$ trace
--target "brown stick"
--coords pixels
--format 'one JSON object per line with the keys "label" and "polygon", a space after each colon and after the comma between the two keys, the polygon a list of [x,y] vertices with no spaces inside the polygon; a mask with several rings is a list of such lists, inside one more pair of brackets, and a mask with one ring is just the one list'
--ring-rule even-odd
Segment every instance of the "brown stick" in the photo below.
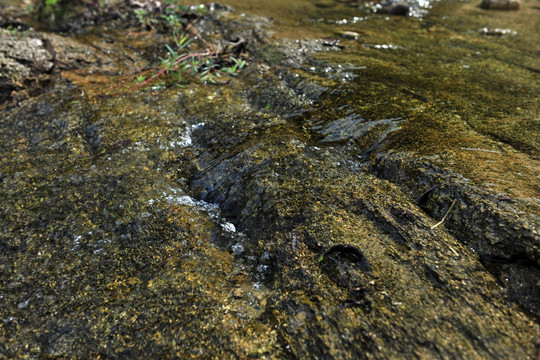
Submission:
{"label": "brown stick", "polygon": [[456,199],[454,199],[451,205],[443,217],[441,221],[432,226],[431,227],[432,230],[441,225],[446,219],[448,215],[454,206],[456,202]]}

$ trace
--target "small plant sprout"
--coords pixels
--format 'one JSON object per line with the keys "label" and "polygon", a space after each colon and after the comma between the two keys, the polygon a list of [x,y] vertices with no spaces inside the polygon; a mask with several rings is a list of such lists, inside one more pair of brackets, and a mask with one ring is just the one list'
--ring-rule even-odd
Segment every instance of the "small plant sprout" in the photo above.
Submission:
{"label": "small plant sprout", "polygon": [[142,84],[145,80],[145,76],[141,74],[142,75],[138,75],[136,79],[137,83],[138,84]]}
{"label": "small plant sprout", "polygon": [[[175,0],[165,0],[167,5],[163,8],[162,13],[158,19],[153,17],[145,10],[135,10],[135,15],[141,24],[146,26],[158,22],[171,29],[174,43],[165,45],[165,54],[160,60],[160,65],[152,70],[154,74],[146,77],[136,73],[136,85],[132,90],[145,86],[162,75],[169,74],[176,83],[184,82],[183,74],[190,71],[191,75],[199,74],[199,78],[202,83],[217,83],[216,78],[226,75],[233,76],[246,66],[245,60],[240,58],[242,52],[245,48],[245,40],[234,40],[239,43],[230,42],[227,46],[223,47],[209,43],[195,28],[192,22],[188,24],[186,15],[198,16],[207,9],[203,6],[194,6],[190,7],[177,4]],[[231,45],[241,44],[237,50],[231,51]],[[196,39],[196,44],[193,51],[191,45]]]}
{"label": "small plant sprout", "polygon": [[229,58],[235,63],[231,66],[227,67],[222,67],[219,71],[226,74],[233,75],[233,76],[237,74],[240,70],[244,68],[246,64],[245,60],[239,60],[233,57]]}
{"label": "small plant sprout", "polygon": [[174,28],[178,28],[182,26],[186,21],[186,20],[177,14],[173,13],[169,13],[171,14],[165,14],[160,16],[167,22],[167,23],[169,27]]}

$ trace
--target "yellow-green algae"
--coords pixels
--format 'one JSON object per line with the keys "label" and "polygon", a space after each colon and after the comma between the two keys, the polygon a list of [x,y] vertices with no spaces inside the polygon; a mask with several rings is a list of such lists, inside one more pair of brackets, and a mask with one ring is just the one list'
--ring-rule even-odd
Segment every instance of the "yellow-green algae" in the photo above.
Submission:
{"label": "yellow-green algae", "polygon": [[[539,50],[538,30],[540,26],[534,2],[525,2],[519,12],[484,11],[473,2],[442,2],[433,4],[433,8],[423,20],[381,17],[342,26],[361,33],[359,41],[346,41],[345,59],[353,64],[365,66],[357,80],[360,84],[346,103],[359,109],[366,118],[376,119],[388,117],[405,116],[407,120],[400,131],[392,135],[387,148],[399,151],[412,151],[423,155],[446,154],[448,159],[441,166],[449,166],[480,184],[486,184],[498,192],[505,191],[530,203],[536,203],[540,190],[538,186],[540,117],[538,96],[539,72],[537,55]],[[507,29],[517,32],[499,36],[488,36],[481,33],[482,28],[498,28]],[[387,44],[396,46],[396,50],[368,48],[366,44]],[[342,54],[329,53],[324,54],[325,59],[341,58]],[[538,213],[537,203],[528,210]]]}
{"label": "yellow-green algae", "polygon": [[[535,202],[540,190],[538,186],[540,116],[538,95],[539,79],[538,55],[540,23],[538,19],[537,1],[524,2],[520,10],[513,12],[483,10],[473,1],[464,2],[446,1],[432,3],[428,15],[421,19],[379,16],[356,9],[362,4],[332,1],[333,10],[317,8],[316,3],[298,2],[289,7],[286,2],[256,3],[232,2],[241,11],[249,11],[274,17],[277,24],[283,24],[277,35],[295,38],[298,32],[306,36],[339,38],[338,32],[343,30],[356,31],[359,35],[358,40],[341,39],[341,44],[346,47],[342,52],[323,52],[319,57],[339,63],[348,62],[366,69],[358,71],[357,86],[342,102],[355,108],[367,119],[376,119],[406,116],[407,121],[388,146],[392,149],[418,152],[424,155],[450,153],[454,168],[479,184],[485,183],[497,192],[506,191],[519,198]],[[482,33],[483,28],[510,30],[505,35],[489,36]],[[375,48],[371,45],[391,45],[395,48]],[[537,205],[528,209],[538,213]],[[367,19],[354,21],[354,16]],[[335,24],[340,20],[348,20],[344,23]],[[477,151],[463,149],[485,149]]]}
{"label": "yellow-green algae", "polygon": [[[514,349],[512,344],[525,336],[532,342],[537,331],[535,321],[512,311],[500,302],[504,297],[499,286],[477,261],[475,254],[445,231],[429,229],[435,223],[410,203],[410,197],[394,186],[355,169],[339,149],[319,149],[305,145],[306,137],[299,131],[284,130],[277,125],[256,136],[259,144],[252,144],[232,159],[219,145],[215,149],[224,160],[224,166],[202,168],[207,188],[204,192],[209,199],[219,198],[220,193],[228,189],[228,199],[223,203],[247,201],[246,208],[264,208],[270,213],[237,213],[243,223],[276,229],[272,236],[264,236],[257,245],[275,256],[277,270],[272,284],[279,290],[270,299],[270,318],[278,327],[296,357],[308,357],[323,354],[335,357],[351,358],[355,356],[402,358],[412,357],[433,358],[442,353],[466,357],[497,357],[500,351],[527,357],[527,352]],[[376,279],[357,275],[349,279],[350,283],[336,287],[336,278],[316,265],[320,250],[339,243],[353,244],[363,250],[375,269]],[[347,287],[366,285],[373,282],[372,311],[348,309],[338,305],[349,297]],[[246,189],[230,188],[228,182],[240,170],[249,180]],[[515,315],[524,320],[522,328],[509,318]],[[400,220],[393,210],[403,210],[405,221]],[[245,198],[242,193],[257,194],[255,198]],[[264,224],[265,220],[273,218],[275,224]],[[491,347],[477,346],[487,340]],[[211,137],[223,130],[213,129]],[[241,113],[241,108],[232,111]]]}

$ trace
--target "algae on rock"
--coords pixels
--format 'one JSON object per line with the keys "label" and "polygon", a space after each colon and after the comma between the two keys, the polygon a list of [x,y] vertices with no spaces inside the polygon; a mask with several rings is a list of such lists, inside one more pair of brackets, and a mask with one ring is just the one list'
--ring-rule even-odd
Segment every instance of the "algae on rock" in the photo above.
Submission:
{"label": "algae on rock", "polygon": [[[323,358],[535,358],[540,331],[537,320],[538,212],[534,201],[535,145],[512,147],[529,136],[512,136],[509,144],[487,136],[479,126],[480,116],[492,113],[485,109],[472,117],[467,101],[459,98],[458,85],[469,77],[461,69],[448,78],[430,73],[456,54],[450,49],[431,49],[434,40],[456,45],[459,53],[479,42],[479,34],[460,34],[454,17],[444,23],[445,3],[427,21],[443,23],[430,30],[407,18],[389,22],[380,17],[356,25],[372,44],[385,40],[416,48],[426,59],[424,68],[408,67],[418,56],[401,48],[383,50],[349,41],[346,48],[325,45],[324,38],[299,41],[267,37],[271,22],[266,18],[235,15],[225,9],[208,13],[198,27],[216,38],[237,35],[248,38],[249,68],[224,86],[204,86],[99,94],[123,68],[127,57],[131,66],[149,63],[143,52],[156,44],[135,40],[125,47],[121,26],[110,32],[106,42],[94,32],[68,38],[48,34],[52,46],[88,49],[90,58],[108,52],[103,61],[90,64],[74,60],[80,68],[60,74],[74,83],[58,81],[40,96],[0,110],[0,195],[0,281],[5,285],[0,294],[0,354],[6,357]],[[485,188],[491,174],[474,172],[489,160],[497,177],[523,169],[510,195]],[[527,85],[521,68],[515,84],[521,94],[539,88],[536,77]],[[534,112],[534,100],[526,97],[519,102],[525,115]],[[456,199],[456,205],[442,226],[433,228]],[[422,202],[414,202],[420,193],[439,184]],[[495,89],[485,103],[496,104],[501,93]],[[498,150],[473,158],[471,149]],[[505,64],[499,78],[512,83]],[[313,33],[323,33],[328,25],[319,23]],[[453,5],[473,13],[468,4]],[[162,35],[146,34],[150,39],[165,39]],[[327,252],[339,244],[344,252]],[[516,160],[506,168],[499,164]]]}

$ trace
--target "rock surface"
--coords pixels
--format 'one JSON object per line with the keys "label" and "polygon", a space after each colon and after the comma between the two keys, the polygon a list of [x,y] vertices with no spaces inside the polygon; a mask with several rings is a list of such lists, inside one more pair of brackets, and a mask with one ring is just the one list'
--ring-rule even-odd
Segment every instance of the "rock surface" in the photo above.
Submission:
{"label": "rock surface", "polygon": [[480,3],[480,7],[485,9],[500,10],[519,10],[521,3],[521,1],[517,0],[483,0],[481,4]]}
{"label": "rock surface", "polygon": [[0,76],[0,104],[15,98],[22,98],[37,94],[42,91],[42,88],[48,85],[50,81],[50,73],[54,66],[54,56],[46,47],[44,41],[38,37],[24,36],[26,37],[9,37],[5,34],[0,34],[0,69],[2,69]]}
{"label": "rock surface", "polygon": [[[74,84],[58,81],[41,95],[0,111],[0,197],[0,283],[0,354],[5,357],[110,358],[149,358],[154,357],[407,359],[412,358],[533,358],[537,357],[540,245],[535,201],[494,191],[464,176],[467,164],[484,170],[484,158],[492,171],[500,170],[500,162],[535,167],[534,157],[483,135],[480,120],[472,115],[463,123],[469,101],[461,105],[459,96],[452,97],[456,84],[470,97],[463,72],[445,79],[428,77],[441,61],[456,58],[450,46],[441,47],[421,69],[393,65],[395,58],[405,65],[412,55],[397,48],[396,54],[350,42],[351,52],[318,39],[304,40],[270,38],[271,20],[263,17],[237,16],[222,6],[193,26],[216,40],[238,36],[248,39],[249,67],[225,85],[158,88],[102,93],[122,79],[116,74],[158,57],[155,44],[167,38],[152,31],[128,43],[122,30],[107,28],[107,37],[87,34],[72,37],[44,34],[31,50],[56,65]],[[434,42],[467,41],[466,49],[479,42],[477,31],[438,35],[437,30],[417,31],[428,43],[412,42],[428,56]],[[534,198],[534,170],[523,170],[514,188]],[[523,72],[511,68],[515,87],[525,95],[536,86],[534,82],[521,83]],[[358,28],[374,45],[380,35]],[[523,99],[522,114],[535,108]],[[514,167],[500,173],[515,177]],[[479,105],[473,114],[485,114]]]}

